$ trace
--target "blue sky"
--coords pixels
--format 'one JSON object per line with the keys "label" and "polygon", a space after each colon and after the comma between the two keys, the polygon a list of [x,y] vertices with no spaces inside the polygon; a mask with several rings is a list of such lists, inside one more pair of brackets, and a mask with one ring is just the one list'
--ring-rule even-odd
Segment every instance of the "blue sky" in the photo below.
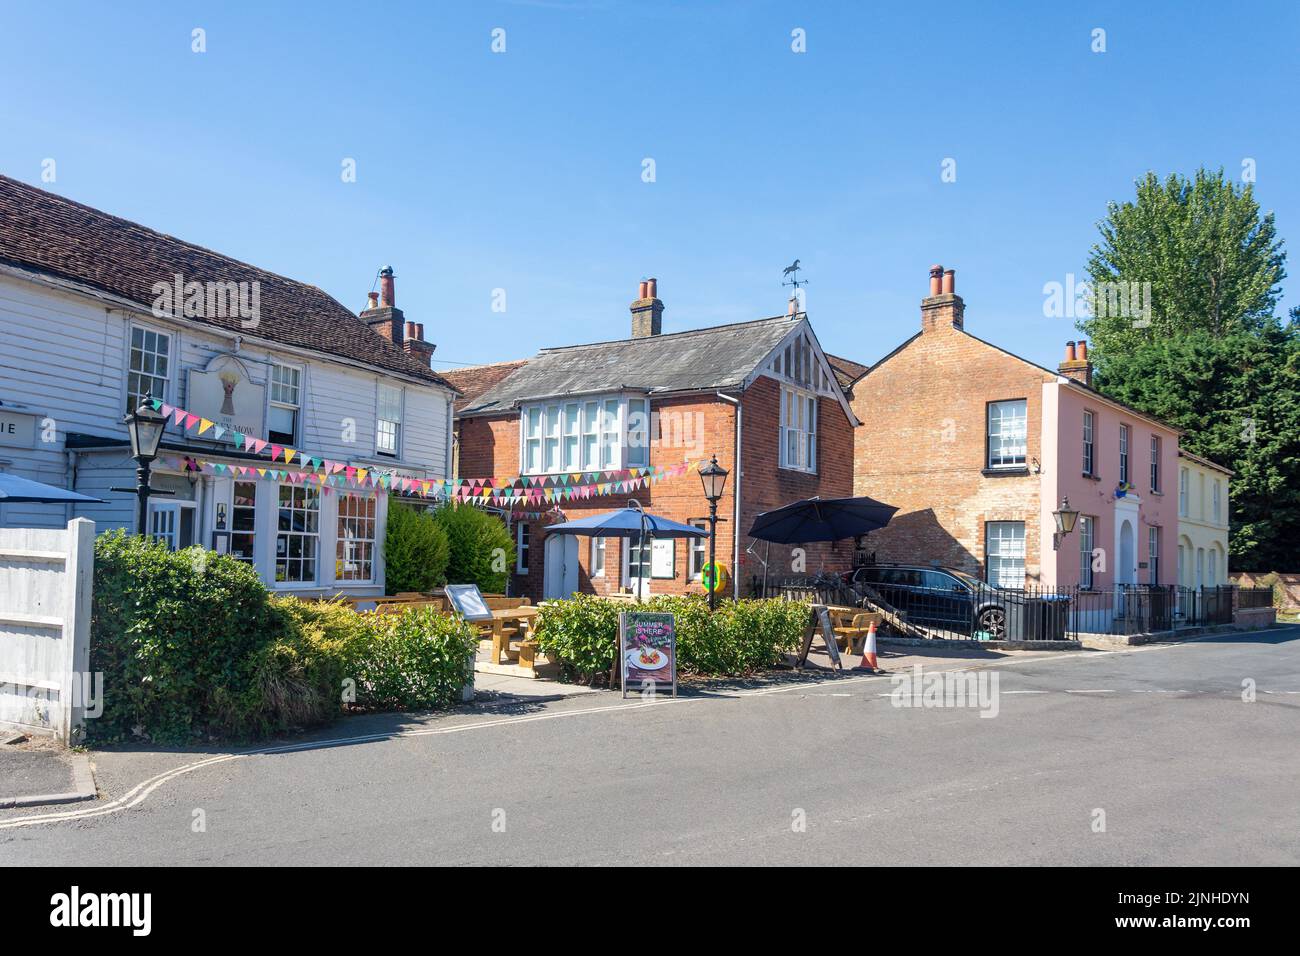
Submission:
{"label": "blue sky", "polygon": [[[1043,285],[1082,271],[1107,200],[1129,198],[1138,175],[1223,166],[1233,177],[1253,158],[1261,205],[1276,212],[1280,236],[1293,242],[1300,224],[1296,111],[1300,6],[1293,3],[1005,4],[999,13],[946,3],[508,2],[394,4],[290,3],[49,3],[0,4],[0,172],[40,185],[43,159],[56,159],[55,192],[323,288],[357,310],[383,264],[395,266],[398,303],[438,346],[436,368],[526,356],[539,347],[627,336],[638,279],[658,276],[666,332],[784,312],[781,269],[797,256],[804,263],[810,315],[826,350],[873,362],[915,331],[932,261],[956,269],[969,331],[1053,367],[1074,324],[1043,315]],[[1285,308],[1300,304],[1300,276],[1286,287]],[[207,52],[191,52],[191,30],[206,30]],[[357,182],[340,179],[344,158],[356,159]],[[1093,29],[1105,29],[1106,53],[1091,52]],[[506,52],[491,52],[493,29],[505,29]],[[941,163],[956,160],[956,182],[941,182]],[[807,53],[791,51],[794,29],[805,30]],[[505,289],[506,312],[492,312],[493,289]],[[644,158],[655,160],[655,182],[641,181]]]}

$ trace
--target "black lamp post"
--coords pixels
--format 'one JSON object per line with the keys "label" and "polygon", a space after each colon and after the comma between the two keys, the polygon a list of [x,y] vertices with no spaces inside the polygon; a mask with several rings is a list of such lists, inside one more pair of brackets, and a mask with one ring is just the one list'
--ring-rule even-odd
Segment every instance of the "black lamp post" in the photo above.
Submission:
{"label": "black lamp post", "polygon": [[709,606],[712,611],[716,606],[716,595],[718,580],[718,571],[716,561],[716,544],[717,506],[722,496],[728,472],[718,465],[715,454],[710,463],[699,471],[705,496],[709,503],[710,546],[709,557],[709,564],[711,571],[711,578],[709,590]]}
{"label": "black lamp post", "polygon": [[136,533],[143,536],[146,532],[148,500],[151,493],[150,478],[152,462],[156,459],[167,418],[152,408],[150,395],[146,394],[138,407],[123,420],[129,431],[132,456],[137,463],[136,486],[134,490],[137,497],[136,522]]}
{"label": "black lamp post", "polygon": [[1070,508],[1068,497],[1063,497],[1062,503],[1059,509],[1053,512],[1056,529],[1053,538],[1053,544],[1054,550],[1058,550],[1063,538],[1074,530],[1079,516],[1079,512]]}

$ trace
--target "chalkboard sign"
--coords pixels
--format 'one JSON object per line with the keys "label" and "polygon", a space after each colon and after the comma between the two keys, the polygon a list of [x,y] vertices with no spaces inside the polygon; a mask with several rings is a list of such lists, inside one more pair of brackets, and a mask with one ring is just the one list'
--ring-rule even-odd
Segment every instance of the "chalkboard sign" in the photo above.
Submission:
{"label": "chalkboard sign", "polygon": [[492,620],[492,612],[487,606],[476,584],[459,584],[445,586],[445,594],[452,607],[468,621],[481,621]]}
{"label": "chalkboard sign", "polygon": [[676,697],[676,648],[675,617],[672,613],[631,611],[619,613],[619,663],[623,698],[627,696],[629,690],[652,693],[669,692]]}

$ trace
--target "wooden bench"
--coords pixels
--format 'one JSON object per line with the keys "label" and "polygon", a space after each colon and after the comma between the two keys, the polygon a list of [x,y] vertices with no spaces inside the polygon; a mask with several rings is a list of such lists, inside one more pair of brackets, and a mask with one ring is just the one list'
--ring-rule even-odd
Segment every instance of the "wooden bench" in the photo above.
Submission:
{"label": "wooden bench", "polygon": [[871,624],[875,624],[878,629],[884,621],[884,615],[878,612],[865,612],[855,608],[832,607],[828,609],[831,616],[832,629],[837,641],[847,653],[861,654]]}

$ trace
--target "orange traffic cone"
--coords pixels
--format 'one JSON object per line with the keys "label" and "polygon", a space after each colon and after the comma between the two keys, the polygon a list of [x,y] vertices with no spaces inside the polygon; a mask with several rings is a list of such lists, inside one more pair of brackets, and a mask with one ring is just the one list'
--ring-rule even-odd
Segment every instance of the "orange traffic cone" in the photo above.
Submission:
{"label": "orange traffic cone", "polygon": [[863,656],[856,670],[867,670],[874,673],[880,671],[877,658],[876,624],[873,620],[870,624],[868,632],[864,640]]}

